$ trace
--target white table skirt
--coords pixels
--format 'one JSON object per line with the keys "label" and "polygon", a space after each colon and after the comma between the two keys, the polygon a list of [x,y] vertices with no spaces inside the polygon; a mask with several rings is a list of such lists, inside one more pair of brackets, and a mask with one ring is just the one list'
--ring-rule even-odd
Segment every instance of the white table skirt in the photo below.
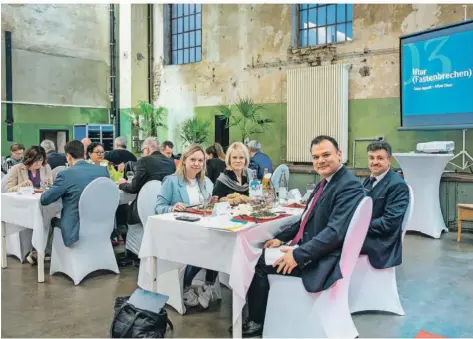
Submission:
{"label": "white table skirt", "polygon": [[62,208],[62,204],[61,200],[47,206],[40,205],[40,194],[34,194],[2,193],[1,212],[1,220],[5,225],[6,235],[12,234],[19,231],[23,227],[33,229],[32,244],[39,254],[44,257],[52,217],[58,216]]}
{"label": "white table skirt", "polygon": [[246,227],[236,232],[221,230],[210,228],[211,224],[220,223],[224,225],[230,219],[221,217],[215,218],[206,217],[195,223],[175,220],[173,213],[149,217],[146,225],[139,256],[141,261],[138,279],[138,284],[142,289],[158,292],[157,284],[166,284],[166,273],[181,267],[183,263],[227,273],[231,276],[229,282],[233,292],[233,323],[235,324],[244,306],[247,291],[252,280],[255,266],[261,254],[264,242],[271,239],[285,227],[294,223],[299,219],[303,209],[290,209],[289,213],[294,215],[285,218]]}

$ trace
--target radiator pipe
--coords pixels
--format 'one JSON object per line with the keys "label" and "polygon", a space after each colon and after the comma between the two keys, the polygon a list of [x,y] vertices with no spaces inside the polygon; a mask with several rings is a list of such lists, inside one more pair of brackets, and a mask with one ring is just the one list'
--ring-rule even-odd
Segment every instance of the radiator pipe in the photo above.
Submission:
{"label": "radiator pipe", "polygon": [[153,49],[154,48],[153,43],[154,36],[153,17],[153,4],[148,4],[148,42],[148,83],[149,81],[148,88],[148,100],[150,104],[153,104],[153,81],[154,83],[153,74],[153,64],[154,60]]}
{"label": "radiator pipe", "polygon": [[115,136],[120,136],[120,114],[119,109],[118,86],[117,84],[118,80],[117,57],[118,56],[117,47],[117,30],[116,9],[115,4],[110,4],[109,10],[110,14],[109,19],[109,34],[110,56],[110,101],[111,103],[109,117],[109,123],[111,118],[113,118],[113,122],[115,126]]}
{"label": "radiator pipe", "polygon": [[370,142],[384,140],[384,136],[374,136],[376,137],[368,138],[358,138],[354,139],[353,144],[353,154],[352,158],[353,168],[355,168],[356,150],[356,143],[359,142]]}

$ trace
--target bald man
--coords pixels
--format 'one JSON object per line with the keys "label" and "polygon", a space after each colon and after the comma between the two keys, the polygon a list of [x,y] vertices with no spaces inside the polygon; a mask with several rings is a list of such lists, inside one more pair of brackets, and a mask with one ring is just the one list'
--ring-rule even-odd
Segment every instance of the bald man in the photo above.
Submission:
{"label": "bald man", "polygon": [[93,142],[88,138],[83,138],[81,141],[81,142],[84,146],[84,157],[86,160],[87,156],[87,147]]}

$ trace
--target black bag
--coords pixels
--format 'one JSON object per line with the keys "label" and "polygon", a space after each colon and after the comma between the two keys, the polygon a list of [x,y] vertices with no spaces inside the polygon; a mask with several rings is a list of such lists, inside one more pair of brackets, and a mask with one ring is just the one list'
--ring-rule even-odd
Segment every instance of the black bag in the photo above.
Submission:
{"label": "black bag", "polygon": [[137,308],[127,302],[130,297],[117,297],[115,303],[115,315],[111,326],[110,333],[110,338],[164,338],[168,323],[172,331],[173,326],[168,317],[166,310],[163,307],[158,314],[154,312]]}

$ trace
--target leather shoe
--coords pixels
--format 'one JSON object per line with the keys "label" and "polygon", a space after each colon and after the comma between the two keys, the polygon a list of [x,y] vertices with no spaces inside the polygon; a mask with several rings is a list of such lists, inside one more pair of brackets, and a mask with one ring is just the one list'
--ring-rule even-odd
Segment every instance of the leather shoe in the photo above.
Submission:
{"label": "leather shoe", "polygon": [[[242,336],[245,337],[250,337],[261,336],[263,331],[263,325],[255,322],[247,318],[244,322],[242,328]],[[233,328],[231,325],[228,331],[233,332]]]}

